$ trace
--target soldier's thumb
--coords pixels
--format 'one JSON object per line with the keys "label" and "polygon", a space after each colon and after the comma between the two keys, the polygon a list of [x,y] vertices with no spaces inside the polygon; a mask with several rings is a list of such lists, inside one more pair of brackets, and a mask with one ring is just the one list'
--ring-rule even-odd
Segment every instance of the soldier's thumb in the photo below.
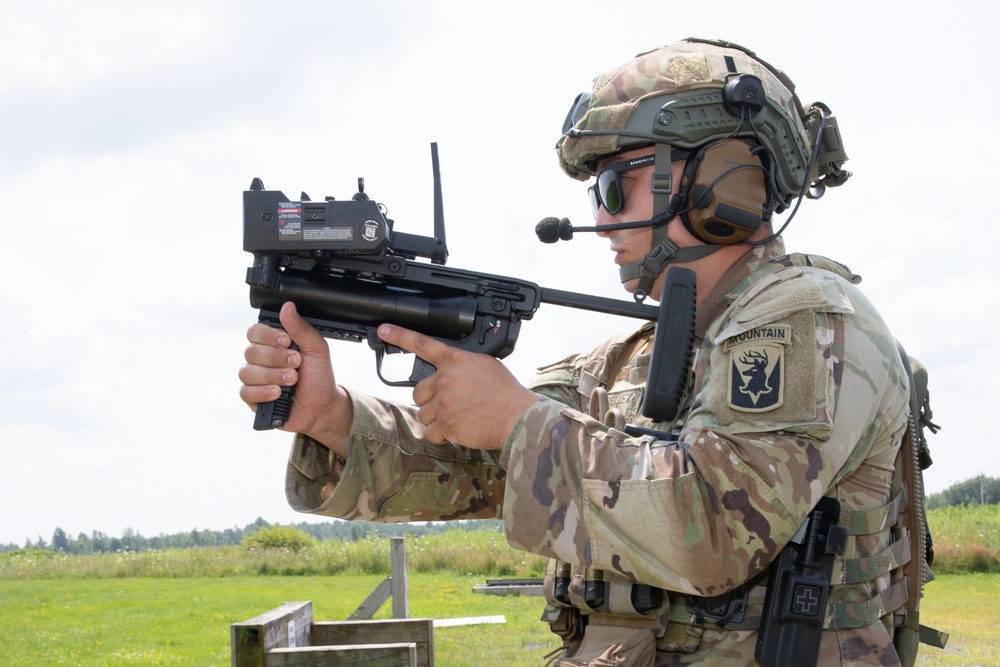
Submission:
{"label": "soldier's thumb", "polygon": [[298,312],[293,302],[287,302],[282,305],[279,317],[282,326],[303,354],[307,355],[318,352],[325,353],[328,348],[325,340]]}

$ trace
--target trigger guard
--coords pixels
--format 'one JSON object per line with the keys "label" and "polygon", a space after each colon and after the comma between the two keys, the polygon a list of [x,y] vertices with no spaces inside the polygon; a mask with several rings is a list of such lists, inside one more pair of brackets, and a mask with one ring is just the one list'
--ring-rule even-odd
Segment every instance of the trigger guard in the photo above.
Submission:
{"label": "trigger guard", "polygon": [[372,347],[375,351],[376,361],[376,373],[378,377],[385,385],[395,387],[413,387],[420,381],[437,371],[435,366],[418,357],[414,356],[414,365],[408,380],[391,380],[385,377],[382,372],[382,363],[386,354],[402,353],[403,349],[385,343],[379,340],[369,339],[373,342]]}

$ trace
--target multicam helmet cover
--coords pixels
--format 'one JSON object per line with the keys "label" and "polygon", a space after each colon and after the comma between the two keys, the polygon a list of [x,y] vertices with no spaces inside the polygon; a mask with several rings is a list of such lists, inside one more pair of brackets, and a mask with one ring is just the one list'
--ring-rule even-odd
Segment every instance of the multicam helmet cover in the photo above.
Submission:
{"label": "multicam helmet cover", "polygon": [[[772,160],[775,194],[781,205],[805,192],[808,180],[815,187],[840,184],[850,175],[840,169],[847,157],[842,148],[835,121],[825,106],[816,103],[805,113],[789,78],[742,47],[729,43],[690,38],[681,42],[640,54],[631,61],[595,79],[592,92],[579,95],[565,121],[557,149],[562,168],[572,177],[585,181],[594,174],[597,161],[603,157],[634,148],[662,142],[685,150],[703,146],[711,141],[734,137],[749,137],[765,145]],[[767,99],[751,120],[725,107],[723,89],[739,73],[758,76]],[[824,126],[821,143],[817,152],[816,140]],[[811,178],[805,178],[811,162]]]}

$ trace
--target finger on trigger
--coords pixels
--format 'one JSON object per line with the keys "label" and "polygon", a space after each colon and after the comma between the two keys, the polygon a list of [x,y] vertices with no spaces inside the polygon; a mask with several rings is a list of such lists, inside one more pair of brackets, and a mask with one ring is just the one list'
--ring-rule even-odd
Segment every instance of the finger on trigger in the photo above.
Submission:
{"label": "finger on trigger", "polygon": [[448,347],[443,343],[421,333],[397,326],[386,324],[382,324],[378,330],[379,337],[383,342],[393,345],[413,354],[433,365],[440,359],[441,347]]}

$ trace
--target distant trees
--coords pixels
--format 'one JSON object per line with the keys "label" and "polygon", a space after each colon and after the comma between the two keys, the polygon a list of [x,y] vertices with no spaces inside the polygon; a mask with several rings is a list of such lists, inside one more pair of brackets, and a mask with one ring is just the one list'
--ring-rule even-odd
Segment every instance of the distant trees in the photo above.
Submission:
{"label": "distant trees", "polygon": [[70,541],[65,532],[61,528],[57,527],[54,532],[52,540],[52,549],[56,551],[68,552],[71,546]]}
{"label": "distant trees", "polygon": [[[82,554],[118,552],[140,552],[149,550],[180,549],[219,546],[235,546],[248,541],[248,536],[272,525],[259,516],[255,521],[241,528],[235,526],[220,531],[192,529],[186,532],[147,538],[131,528],[126,528],[120,537],[111,537],[100,531],[94,531],[89,535],[81,532],[74,538],[57,526],[49,543],[40,535],[35,542],[27,538],[23,546],[15,544],[0,545],[0,552],[13,551],[21,549],[42,549],[58,553]],[[320,523],[298,523],[288,527],[289,531],[275,531],[274,535],[263,535],[256,539],[262,541],[283,535],[294,542],[302,535],[321,541],[331,540],[345,542],[354,542],[372,537],[383,538],[410,535],[422,536],[456,530],[502,529],[502,522],[485,520],[475,521],[380,524],[360,521],[353,522],[334,520]],[[951,506],[1000,504],[1000,479],[980,475],[974,478],[955,484],[944,491],[927,495],[927,507],[932,510]]]}
{"label": "distant trees", "polygon": [[1000,503],[1000,480],[982,475],[954,485],[939,493],[931,494],[927,497],[927,508],[936,509],[951,506],[974,505],[991,505]]}
{"label": "distant trees", "polygon": [[[0,552],[28,549],[40,549],[69,554],[82,554],[194,548],[218,546],[235,546],[245,542],[248,535],[272,525],[259,516],[255,521],[241,528],[235,526],[220,531],[192,529],[186,532],[147,538],[131,528],[126,528],[120,537],[111,537],[100,531],[94,531],[89,535],[81,532],[74,538],[57,526],[49,543],[40,535],[35,542],[28,538],[23,545],[12,544],[0,545]],[[290,527],[319,541],[354,542],[372,537],[383,538],[407,535],[421,536],[456,530],[502,529],[502,522],[495,520],[383,524],[359,521],[353,522],[334,520],[320,523],[297,523]],[[1000,504],[1000,479],[980,475],[952,486],[944,491],[927,495],[927,507],[932,510],[951,506]]]}
{"label": "distant trees", "polygon": [[[129,552],[169,549],[182,549],[217,546],[235,546],[244,543],[246,536],[272,525],[259,516],[255,521],[242,528],[234,527],[218,531],[193,529],[182,533],[146,537],[131,528],[126,528],[120,537],[112,537],[95,530],[90,535],[80,532],[75,539],[58,526],[53,533],[50,545],[41,535],[35,542],[28,538],[23,545],[12,544],[0,545],[0,552],[13,551],[21,549],[43,549],[65,554],[79,554]],[[455,530],[501,529],[501,521],[475,521],[380,524],[360,521],[352,522],[334,520],[322,523],[299,523],[292,526],[295,530],[320,541],[330,540],[352,542],[372,537],[384,538],[406,535],[426,535]]]}

